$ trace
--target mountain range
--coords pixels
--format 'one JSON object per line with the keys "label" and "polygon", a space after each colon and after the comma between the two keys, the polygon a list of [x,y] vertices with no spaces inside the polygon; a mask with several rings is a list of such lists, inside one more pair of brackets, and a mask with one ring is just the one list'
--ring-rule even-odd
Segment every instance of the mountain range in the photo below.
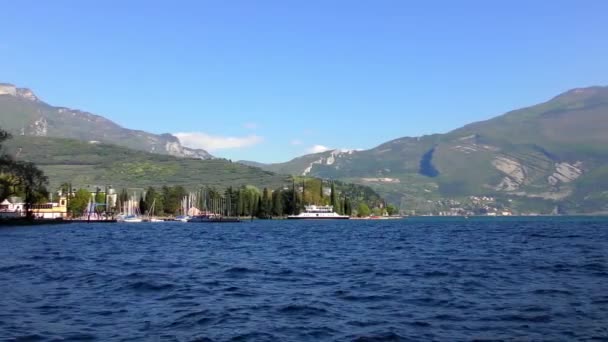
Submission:
{"label": "mountain range", "polygon": [[[470,124],[446,133],[396,139],[367,150],[333,150],[299,157],[285,163],[267,164],[252,162],[232,163],[218,160],[206,175],[212,178],[213,172],[251,179],[260,176],[264,183],[276,185],[286,180],[280,177],[266,179],[264,175],[305,175],[369,186],[406,212],[431,213],[464,205],[472,198],[482,197],[495,199],[503,207],[522,213],[589,213],[608,212],[608,87],[586,87],[567,91],[543,103],[512,111],[488,120]],[[195,171],[202,165],[190,160],[214,158],[206,151],[182,146],[177,138],[169,134],[158,135],[124,128],[98,115],[43,103],[31,90],[4,83],[0,87],[0,127],[14,134],[16,140],[6,145],[16,154],[42,164],[46,172],[61,179],[73,176],[81,177],[83,181],[121,179],[124,184],[135,181],[143,185],[169,179],[179,183],[181,179],[190,179],[192,184],[202,181]],[[93,162],[89,154],[99,154],[106,157]],[[110,167],[104,175],[99,174],[104,167]],[[111,153],[124,157],[112,158]],[[89,165],[79,171],[79,165]],[[188,170],[181,174],[180,167]],[[143,151],[136,155],[132,150]]]}
{"label": "mountain range", "polygon": [[170,134],[154,134],[138,130],[127,129],[101,116],[79,110],[52,106],[40,100],[30,89],[17,87],[8,83],[0,83],[0,127],[16,135],[67,138],[118,145],[137,150],[180,157],[188,157],[204,159],[214,158],[207,151],[200,149],[193,149],[182,146],[178,138]]}
{"label": "mountain range", "polygon": [[299,157],[285,163],[267,164],[244,162],[273,172],[315,176],[369,185],[391,201],[401,204],[401,208],[425,212],[438,210],[446,206],[446,200],[452,200],[457,206],[468,198],[480,196],[491,196],[503,201],[520,212],[548,213],[557,211],[567,213],[602,212],[608,211],[608,87],[575,88],[540,104],[512,111],[489,120],[470,124],[447,133],[395,139],[368,150],[358,151],[333,150]]}
{"label": "mountain range", "polygon": [[[3,151],[17,160],[34,162],[49,177],[49,190],[55,190],[65,183],[71,183],[74,188],[102,189],[107,186],[137,192],[149,187],[181,186],[190,191],[197,190],[204,186],[220,189],[230,187],[253,186],[259,189],[266,188],[273,190],[291,188],[293,177],[213,157],[203,150],[196,150],[183,147],[175,137],[169,134],[157,135],[141,131],[125,129],[100,116],[77,110],[51,106],[41,101],[31,90],[0,83],[0,128],[9,131],[13,136],[2,144]],[[335,182],[337,192],[356,202],[362,201],[375,206],[383,200],[367,186]]]}

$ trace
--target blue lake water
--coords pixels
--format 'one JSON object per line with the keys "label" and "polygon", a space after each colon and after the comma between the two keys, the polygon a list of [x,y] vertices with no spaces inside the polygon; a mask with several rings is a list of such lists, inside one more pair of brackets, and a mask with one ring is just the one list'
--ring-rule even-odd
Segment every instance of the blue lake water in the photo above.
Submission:
{"label": "blue lake water", "polygon": [[51,226],[0,228],[0,339],[19,340],[263,341],[531,340],[565,341],[599,339],[608,340],[608,218],[581,218],[412,219],[372,221],[257,221],[232,224],[154,223],[116,224],[78,224]]}

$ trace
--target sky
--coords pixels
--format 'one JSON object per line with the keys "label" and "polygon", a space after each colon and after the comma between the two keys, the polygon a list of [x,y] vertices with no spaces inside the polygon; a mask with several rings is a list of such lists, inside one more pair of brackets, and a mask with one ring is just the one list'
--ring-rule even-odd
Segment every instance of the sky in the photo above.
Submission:
{"label": "sky", "polygon": [[474,121],[485,120],[511,110],[543,102],[571,88],[608,84],[608,0],[540,1],[396,1],[383,0],[315,1],[245,1],[44,1],[3,1],[0,6],[0,81],[31,89],[46,103],[97,113],[127,128],[177,135],[185,146],[204,148],[217,157],[264,162],[282,162],[307,153],[329,149],[368,149],[395,138],[447,132]]}

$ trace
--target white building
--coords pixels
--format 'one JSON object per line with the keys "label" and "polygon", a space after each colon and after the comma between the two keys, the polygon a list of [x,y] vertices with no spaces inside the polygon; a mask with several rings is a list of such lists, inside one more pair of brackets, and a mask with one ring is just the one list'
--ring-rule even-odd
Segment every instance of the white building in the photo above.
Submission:
{"label": "white building", "polygon": [[16,197],[13,197],[12,200],[6,199],[0,203],[0,218],[15,217],[20,217],[25,216],[24,205],[20,199]]}

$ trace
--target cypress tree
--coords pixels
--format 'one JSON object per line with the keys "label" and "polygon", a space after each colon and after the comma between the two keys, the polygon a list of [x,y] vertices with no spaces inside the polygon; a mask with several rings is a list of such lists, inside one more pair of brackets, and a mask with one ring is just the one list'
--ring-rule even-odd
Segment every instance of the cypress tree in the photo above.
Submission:
{"label": "cypress tree", "polygon": [[332,181],[330,189],[330,204],[333,206],[334,210],[339,212],[340,208],[336,198],[335,189],[334,183]]}
{"label": "cypress tree", "polygon": [[252,211],[253,209],[252,214],[251,216],[255,216],[259,218],[262,216],[262,200],[261,196],[257,196],[257,195],[252,198],[254,198],[253,202]]}
{"label": "cypress tree", "polygon": [[344,209],[345,215],[351,216],[352,214],[352,207],[350,201],[348,197],[345,197],[344,202]]}
{"label": "cypress tree", "polygon": [[301,208],[303,208],[306,203],[306,179],[304,178],[302,182],[302,199]]}
{"label": "cypress tree", "polygon": [[141,197],[140,195],[139,206],[139,211],[141,215],[145,214],[147,210],[147,207],[142,193]]}
{"label": "cypress tree", "polygon": [[292,214],[296,216],[296,212],[298,205],[297,201],[297,197],[295,185],[295,178],[292,178],[292,201],[291,205],[292,209]]}
{"label": "cypress tree", "polygon": [[272,214],[272,201],[270,193],[267,188],[263,188],[262,201],[262,215],[266,218],[270,217]]}
{"label": "cypress tree", "polygon": [[324,204],[324,200],[323,185],[323,180],[318,181],[320,182],[319,191],[320,200],[320,204]]}
{"label": "cypress tree", "polygon": [[245,214],[245,195],[244,188],[241,188],[238,193],[238,199],[237,203],[238,203],[237,211],[239,216],[244,216]]}
{"label": "cypress tree", "polygon": [[282,192],[278,189],[272,192],[272,215],[275,216],[282,216],[283,214]]}

